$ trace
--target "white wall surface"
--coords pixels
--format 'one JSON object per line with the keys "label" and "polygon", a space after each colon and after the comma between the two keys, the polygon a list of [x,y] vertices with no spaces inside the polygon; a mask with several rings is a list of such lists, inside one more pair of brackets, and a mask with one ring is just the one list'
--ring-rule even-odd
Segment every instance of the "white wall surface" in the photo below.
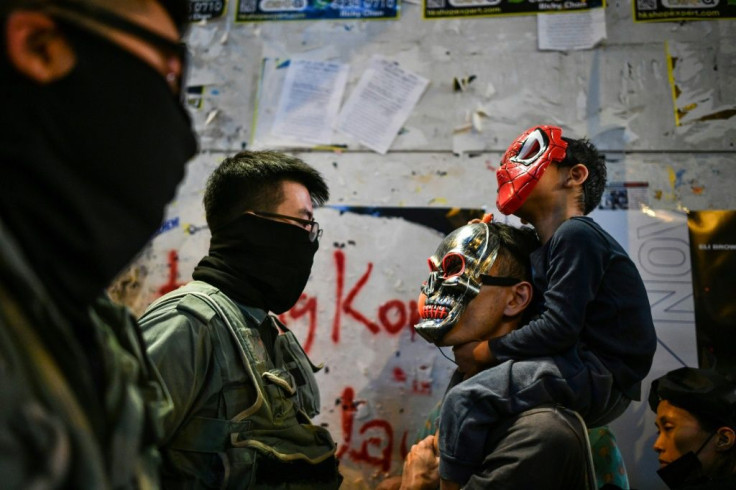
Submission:
{"label": "white wall surface", "polygon": [[[633,24],[630,2],[614,2],[606,7],[608,39],[596,49],[572,52],[538,52],[536,16],[451,20],[421,20],[420,6],[404,3],[399,21],[311,21],[234,24],[230,17],[192,26],[188,38],[193,58],[192,82],[207,85],[202,109],[192,111],[203,151],[190,164],[188,174],[168,212],[169,229],[155,237],[128,273],[127,302],[139,313],[164,285],[186,282],[200,257],[207,253],[208,237],[201,201],[205,179],[223,157],[251,146],[261,59],[300,57],[351,64],[347,96],[375,53],[380,54],[429,79],[430,84],[387,155],[381,156],[353,143],[339,152],[288,148],[323,173],[331,187],[331,205],[493,208],[497,190],[493,171],[506,147],[523,129],[540,122],[560,125],[570,137],[588,137],[608,154],[609,181],[645,182],[644,208],[626,211],[596,211],[596,218],[619,237],[640,266],[650,294],[660,342],[651,377],[685,363],[695,364],[693,311],[684,209],[736,209],[736,117],[697,121],[675,127],[672,91],[667,66],[667,49],[681,61],[672,74],[681,98],[677,105],[698,104],[707,112],[736,107],[736,21]],[[349,215],[324,208],[316,214],[326,230],[306,293],[318,300],[310,353],[316,362],[325,362],[330,370],[319,375],[324,406],[318,422],[328,424],[339,444],[349,446],[341,464],[348,476],[345,488],[372,488],[384,473],[397,473],[401,467],[402,438],[409,445],[414,432],[443,391],[451,365],[406,326],[393,332],[381,327],[376,334],[348,313],[341,314],[339,342],[334,341],[337,261],[344,260],[345,295],[371,266],[370,278],[355,299],[355,308],[380,327],[379,309],[394,299],[408,309],[426,273],[426,259],[442,238],[438,233],[404,221]],[[644,404],[635,404],[613,426],[626,459],[633,487],[646,490],[663,488],[654,474],[653,417]],[[664,294],[656,270],[647,269],[638,252],[651,249],[659,237],[674,241],[686,262],[667,254],[664,266],[678,275],[668,285],[673,295]],[[483,131],[458,135],[452,130],[466,123],[469,112],[484,109]],[[285,315],[302,342],[307,342],[310,329],[308,314],[297,319]],[[357,411],[349,418],[341,407],[348,387],[353,388]],[[466,92],[452,92],[452,77],[477,76]],[[259,106],[260,113],[275,108]],[[646,234],[655,227],[660,235]]]}

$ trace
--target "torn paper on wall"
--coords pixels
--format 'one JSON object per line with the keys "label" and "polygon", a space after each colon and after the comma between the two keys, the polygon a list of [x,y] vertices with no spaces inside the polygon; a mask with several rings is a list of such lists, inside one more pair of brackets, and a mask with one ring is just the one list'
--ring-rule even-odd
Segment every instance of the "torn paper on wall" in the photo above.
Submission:
{"label": "torn paper on wall", "polygon": [[271,131],[271,137],[286,142],[303,142],[327,145],[332,144],[333,126],[339,109],[347,79],[349,66],[343,63],[296,59],[292,59],[288,68],[279,103]]}
{"label": "torn paper on wall", "polygon": [[429,83],[428,79],[402,68],[394,61],[375,55],[372,59],[369,67],[364,73],[355,89],[339,114],[336,129],[378,153],[385,154]]}
{"label": "torn paper on wall", "polygon": [[672,90],[674,105],[676,127],[700,121],[726,120],[736,116],[736,105],[731,101],[722,99],[717,69],[719,61],[718,54],[712,49],[703,48],[701,44],[668,41],[666,45],[669,80]]}

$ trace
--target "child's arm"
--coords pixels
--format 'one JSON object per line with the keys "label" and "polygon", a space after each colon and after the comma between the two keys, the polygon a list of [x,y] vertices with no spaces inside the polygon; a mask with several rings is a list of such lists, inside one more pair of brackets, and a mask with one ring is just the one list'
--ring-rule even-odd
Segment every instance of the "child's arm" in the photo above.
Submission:
{"label": "child's arm", "polygon": [[489,340],[489,351],[478,349],[477,358],[500,362],[510,359],[520,359],[553,355],[566,351],[580,341],[580,335],[586,320],[587,309],[597,296],[609,259],[608,245],[601,236],[588,225],[577,220],[571,220],[564,223],[549,242],[547,252],[547,288],[544,294],[544,309],[541,315],[524,326],[505,336]]}

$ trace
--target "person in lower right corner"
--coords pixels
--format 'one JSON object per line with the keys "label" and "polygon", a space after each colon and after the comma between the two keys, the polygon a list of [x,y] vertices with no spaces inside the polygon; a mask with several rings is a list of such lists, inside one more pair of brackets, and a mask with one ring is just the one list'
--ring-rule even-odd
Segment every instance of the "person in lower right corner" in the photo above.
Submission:
{"label": "person in lower right corner", "polygon": [[736,383],[733,376],[727,376],[712,370],[684,367],[669,372],[652,382],[649,398],[649,406],[656,414],[656,424],[658,435],[653,447],[658,457],[660,468],[657,473],[671,490],[721,490],[736,489]]}

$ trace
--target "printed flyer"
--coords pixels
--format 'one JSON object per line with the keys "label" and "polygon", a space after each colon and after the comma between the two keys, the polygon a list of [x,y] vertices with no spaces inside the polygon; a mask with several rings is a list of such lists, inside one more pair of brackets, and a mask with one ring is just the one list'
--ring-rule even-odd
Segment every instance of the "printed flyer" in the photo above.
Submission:
{"label": "printed flyer", "polygon": [[194,22],[213,19],[221,17],[225,12],[227,3],[226,0],[189,0],[189,21]]}
{"label": "printed flyer", "polygon": [[424,0],[424,8],[423,13],[425,19],[456,17],[478,17],[508,15],[525,15],[541,13],[566,12],[573,12],[605,6],[604,0]]}
{"label": "printed flyer", "polygon": [[634,0],[632,4],[634,11],[634,21],[639,22],[698,20],[736,19],[736,0]]}
{"label": "printed flyer", "polygon": [[236,22],[269,21],[298,20],[307,20],[358,19],[394,19],[398,18],[399,9],[398,0],[238,0],[236,12]]}

